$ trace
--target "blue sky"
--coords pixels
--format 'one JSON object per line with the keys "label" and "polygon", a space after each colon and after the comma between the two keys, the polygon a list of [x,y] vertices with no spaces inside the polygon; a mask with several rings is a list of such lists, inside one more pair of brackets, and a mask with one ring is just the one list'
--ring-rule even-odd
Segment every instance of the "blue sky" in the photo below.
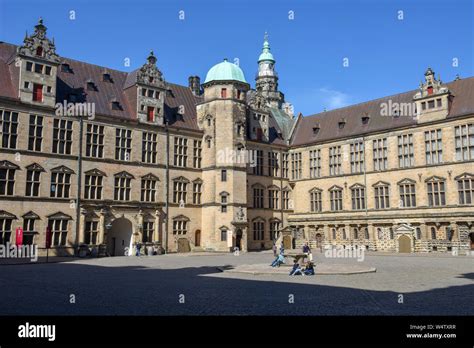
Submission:
{"label": "blue sky", "polygon": [[[452,81],[457,73],[462,77],[474,76],[474,13],[472,0],[409,0],[405,1],[371,0],[352,1],[330,0],[213,1],[199,0],[118,0],[114,1],[58,0],[0,0],[0,40],[16,44],[21,43],[27,29],[30,33],[39,16],[43,16],[50,37],[54,37],[58,53],[63,56],[125,71],[133,70],[143,64],[151,48],[158,58],[158,65],[168,81],[186,85],[188,76],[198,74],[203,81],[208,68],[226,58],[238,58],[247,80],[253,85],[264,33],[268,31],[280,78],[280,89],[295,107],[295,111],[308,115],[331,109],[417,88],[427,67],[431,66],[444,82]],[[131,67],[124,67],[124,58],[131,58]],[[75,11],[75,20],[70,20],[70,11]],[[344,58],[348,58],[349,66],[343,67]],[[184,11],[184,20],[179,19],[180,11]],[[290,19],[289,11],[293,11],[295,19]],[[452,65],[456,58],[458,67]]]}

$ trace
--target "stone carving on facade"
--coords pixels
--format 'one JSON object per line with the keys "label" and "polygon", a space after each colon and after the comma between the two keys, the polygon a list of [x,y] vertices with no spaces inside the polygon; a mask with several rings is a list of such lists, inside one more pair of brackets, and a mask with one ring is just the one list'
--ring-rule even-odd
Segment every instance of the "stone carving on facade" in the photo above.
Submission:
{"label": "stone carving on facade", "polygon": [[245,211],[243,207],[239,207],[238,211],[237,209],[236,217],[238,222],[244,222],[246,219],[246,215]]}
{"label": "stone carving on facade", "polygon": [[417,99],[432,95],[448,93],[449,92],[448,88],[444,86],[439,76],[436,79],[434,71],[429,67],[425,73],[425,82],[420,82],[419,92],[415,94],[414,99]]}
{"label": "stone carving on facade", "polygon": [[137,73],[137,83],[153,86],[161,88],[165,88],[166,86],[163,76],[162,72],[157,68],[156,63],[157,59],[154,55],[153,51],[151,51],[147,59],[147,63],[142,66]]}
{"label": "stone carving on facade", "polygon": [[43,25],[43,20],[40,18],[38,23],[35,27],[34,33],[29,36],[26,33],[24,40],[24,44],[18,48],[18,54],[31,57],[41,58],[58,63],[60,62],[60,59],[56,52],[54,41],[49,40],[46,36],[47,27]]}

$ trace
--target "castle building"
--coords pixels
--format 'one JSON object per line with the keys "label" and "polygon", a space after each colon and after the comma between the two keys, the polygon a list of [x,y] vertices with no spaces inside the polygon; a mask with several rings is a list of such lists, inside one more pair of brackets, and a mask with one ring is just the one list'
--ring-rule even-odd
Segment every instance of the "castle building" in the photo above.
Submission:
{"label": "castle building", "polygon": [[376,251],[405,252],[467,252],[474,244],[474,78],[464,78],[445,84],[429,68],[418,90],[408,92],[310,116],[293,115],[293,108],[278,88],[278,76],[267,35],[259,58],[254,90],[239,66],[225,60],[213,66],[202,84],[198,76],[189,76],[189,86],[182,86],[168,82],[158,67],[157,57],[151,52],[142,66],[129,73],[60,57],[41,20],[20,46],[0,42],[0,244],[15,243],[15,228],[23,227],[25,244],[38,244],[44,253],[47,231],[51,231],[51,254],[69,255],[77,252],[79,246],[106,251],[111,255],[130,255],[136,242],[163,247],[167,252],[251,250],[270,249],[274,242],[283,242],[287,248],[299,247],[305,240],[315,247],[341,246],[346,247],[360,246]]}

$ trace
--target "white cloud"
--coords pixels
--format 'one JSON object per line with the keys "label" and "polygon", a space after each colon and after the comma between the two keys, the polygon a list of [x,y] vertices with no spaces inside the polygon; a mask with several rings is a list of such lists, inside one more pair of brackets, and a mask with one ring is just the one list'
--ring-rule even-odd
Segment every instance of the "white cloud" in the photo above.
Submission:
{"label": "white cloud", "polygon": [[318,98],[324,106],[328,110],[340,108],[345,106],[350,105],[351,96],[347,94],[340,91],[335,90],[323,87],[317,90],[318,94]]}

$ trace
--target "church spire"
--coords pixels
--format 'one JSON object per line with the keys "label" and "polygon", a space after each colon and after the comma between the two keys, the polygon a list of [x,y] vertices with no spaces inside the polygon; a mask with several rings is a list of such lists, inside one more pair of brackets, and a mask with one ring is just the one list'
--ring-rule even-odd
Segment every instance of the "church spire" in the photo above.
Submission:
{"label": "church spire", "polygon": [[275,62],[274,58],[271,52],[270,51],[270,45],[268,39],[268,34],[269,33],[265,32],[264,37],[264,41],[263,45],[262,52],[259,57],[258,63],[259,61],[259,63],[263,61]]}

